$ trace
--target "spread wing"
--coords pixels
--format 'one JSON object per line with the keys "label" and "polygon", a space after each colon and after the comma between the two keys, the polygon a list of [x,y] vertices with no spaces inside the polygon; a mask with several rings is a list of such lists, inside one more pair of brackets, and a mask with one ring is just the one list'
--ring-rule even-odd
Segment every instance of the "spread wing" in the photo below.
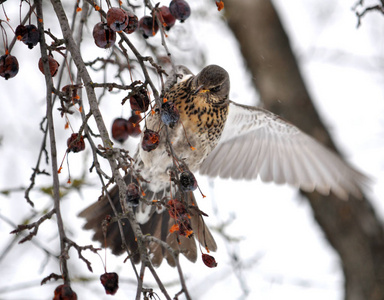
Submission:
{"label": "spread wing", "polygon": [[241,105],[230,101],[228,118],[220,140],[217,146],[201,165],[199,172],[212,177],[219,176],[223,178],[244,179],[254,179],[259,176],[265,182],[273,181],[278,184],[287,183],[306,191],[310,192],[314,190],[326,195],[331,191],[342,199],[347,199],[349,193],[361,198],[361,191],[368,182],[368,178],[348,165],[342,159],[296,127],[286,122],[276,115],[259,108]]}

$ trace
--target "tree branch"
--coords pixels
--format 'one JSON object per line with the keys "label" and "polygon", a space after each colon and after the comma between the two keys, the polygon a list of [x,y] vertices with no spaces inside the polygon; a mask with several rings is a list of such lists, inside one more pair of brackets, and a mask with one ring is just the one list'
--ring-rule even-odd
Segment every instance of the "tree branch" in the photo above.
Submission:
{"label": "tree branch", "polygon": [[[46,111],[50,144],[51,161],[53,185],[53,193],[54,205],[57,218],[57,222],[60,241],[61,254],[65,252],[65,239],[66,237],[60,207],[60,190],[59,192],[60,185],[58,175],[57,154],[54,123],[52,112],[53,108],[52,103],[52,92],[53,84],[51,74],[49,68],[47,51],[44,32],[44,22],[42,6],[42,0],[35,0],[38,18],[39,20],[38,25],[38,29],[40,33],[40,51],[43,62],[43,66],[46,83],[46,95],[47,113]],[[67,264],[67,257],[60,255],[60,261],[61,269],[64,281],[67,285],[70,282]]]}

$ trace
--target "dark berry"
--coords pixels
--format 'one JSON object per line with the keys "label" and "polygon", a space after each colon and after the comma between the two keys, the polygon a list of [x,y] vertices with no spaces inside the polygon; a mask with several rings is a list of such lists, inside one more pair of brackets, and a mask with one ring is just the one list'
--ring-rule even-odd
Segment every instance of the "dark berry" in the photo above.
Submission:
{"label": "dark berry", "polygon": [[146,112],[148,109],[150,101],[146,90],[145,89],[141,89],[138,91],[130,97],[130,104],[131,108],[133,111],[142,112]]}
{"label": "dark berry", "polygon": [[7,80],[16,76],[19,70],[19,65],[17,59],[13,56],[9,54],[7,54],[0,57],[0,76],[5,78]]}
{"label": "dark berry", "polygon": [[174,17],[182,22],[183,22],[190,16],[191,12],[191,10],[189,4],[184,0],[172,0],[169,5],[169,9],[171,13]]}
{"label": "dark berry", "polygon": [[144,38],[147,38],[155,35],[157,32],[159,28],[158,23],[157,25],[156,19],[151,16],[145,16],[141,18],[139,22],[139,29],[141,32]]}
{"label": "dark berry", "polygon": [[23,25],[21,24],[17,26],[15,30],[15,33],[17,40],[21,41],[23,38],[23,36],[27,35],[27,28]]}
{"label": "dark berry", "polygon": [[35,46],[36,46],[40,39],[40,34],[36,26],[34,25],[30,25],[22,26],[24,25],[19,25],[16,29],[16,37],[29,47],[29,49],[31,49]]}
{"label": "dark berry", "polygon": [[119,287],[118,284],[118,274],[114,272],[110,273],[105,273],[100,276],[100,280],[105,289],[106,294],[109,295],[114,295],[117,291]]}
{"label": "dark berry", "polygon": [[116,7],[113,7],[108,10],[106,17],[107,21],[107,25],[114,31],[119,32],[123,30],[127,27],[129,19],[126,11],[120,8]]}
{"label": "dark berry", "polygon": [[144,151],[148,151],[149,152],[156,149],[158,146],[160,141],[160,137],[158,133],[149,129],[146,129],[144,132],[141,146]]}
{"label": "dark berry", "polygon": [[127,140],[129,135],[128,126],[128,122],[126,119],[122,118],[116,118],[113,122],[112,127],[112,131],[111,129],[112,134],[112,138],[119,142],[120,143],[122,143]]}
{"label": "dark berry", "polygon": [[75,85],[69,84],[64,86],[63,86],[61,90],[66,96],[69,96],[73,94],[73,90],[75,90]]}
{"label": "dark berry", "polygon": [[207,254],[202,254],[202,259],[205,265],[211,268],[213,268],[217,266],[217,262],[216,262],[214,257]]}
{"label": "dark berry", "polygon": [[94,26],[93,33],[93,35],[95,43],[98,47],[106,49],[111,47],[114,45],[116,38],[116,33],[111,28],[106,25],[106,23],[100,22]]}
{"label": "dark berry", "polygon": [[[52,77],[54,77],[57,73],[60,65],[59,64],[52,56],[48,56],[49,69]],[[44,70],[42,58],[40,58],[38,64],[39,70],[45,75]]]}
{"label": "dark berry", "polygon": [[162,103],[160,114],[161,114],[161,119],[165,125],[170,126],[168,127],[172,128],[176,125],[180,118],[180,115],[178,110],[174,103],[169,101],[167,101]]}
{"label": "dark berry", "polygon": [[129,136],[136,137],[140,135],[141,133],[140,124],[138,123],[142,120],[141,119],[140,115],[133,114],[128,120],[128,132]]}
{"label": "dark berry", "polygon": [[130,183],[127,187],[127,200],[128,204],[134,207],[138,206],[140,198],[140,191],[139,187],[135,184],[134,183]]}
{"label": "dark berry", "polygon": [[182,172],[179,177],[181,186],[182,186],[184,190],[193,191],[198,187],[197,182],[193,173],[187,170]]}
{"label": "dark berry", "polygon": [[123,30],[128,34],[133,33],[138,27],[138,19],[136,15],[131,12],[127,11],[127,14],[129,18],[128,24],[126,28]]}
{"label": "dark berry", "polygon": [[168,30],[172,27],[173,27],[176,21],[176,19],[171,13],[168,7],[167,6],[163,6],[159,8],[160,15],[161,15],[160,19],[163,23],[163,27],[164,26],[166,30]]}
{"label": "dark berry", "polygon": [[78,93],[78,89],[82,88],[82,85],[80,84],[75,85],[77,84],[71,85],[73,84],[69,84],[62,87],[61,91],[65,94],[65,97],[71,99],[71,101],[75,102],[79,102],[78,100],[79,98]]}
{"label": "dark berry", "polygon": [[73,151],[72,152],[76,153],[84,150],[85,148],[85,143],[82,135],[78,139],[78,133],[73,133],[69,139],[68,137],[67,143],[67,147],[68,147],[67,151],[69,152]]}
{"label": "dark berry", "polygon": [[53,300],[77,300],[77,294],[73,291],[69,285],[65,284],[61,285],[60,285],[55,289],[54,293],[54,297]]}

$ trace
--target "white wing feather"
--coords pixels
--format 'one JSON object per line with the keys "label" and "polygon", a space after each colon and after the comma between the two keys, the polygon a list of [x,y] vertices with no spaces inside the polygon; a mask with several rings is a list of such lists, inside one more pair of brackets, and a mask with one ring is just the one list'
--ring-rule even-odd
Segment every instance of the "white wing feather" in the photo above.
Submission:
{"label": "white wing feather", "polygon": [[342,199],[347,199],[349,194],[361,198],[361,192],[369,180],[366,176],[351,167],[335,154],[306,134],[274,114],[260,108],[245,106],[230,102],[228,118],[220,140],[217,146],[202,164],[199,171],[203,174],[214,177],[219,176],[223,178],[244,179],[254,179],[259,176],[265,182],[273,181],[279,184],[287,183],[306,191],[310,192],[314,190],[326,195],[331,191]]}

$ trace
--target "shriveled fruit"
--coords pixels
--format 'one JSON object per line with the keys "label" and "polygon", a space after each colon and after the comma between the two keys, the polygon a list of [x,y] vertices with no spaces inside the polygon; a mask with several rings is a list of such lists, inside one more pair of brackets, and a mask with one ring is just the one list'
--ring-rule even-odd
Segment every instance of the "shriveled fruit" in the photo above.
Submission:
{"label": "shriveled fruit", "polygon": [[176,125],[180,118],[180,115],[178,110],[174,103],[170,101],[167,101],[162,103],[160,114],[161,115],[161,119],[165,125],[170,126],[168,127],[172,128]]}
{"label": "shriveled fruit", "polygon": [[120,8],[116,7],[113,7],[108,10],[106,17],[107,21],[107,25],[114,31],[119,32],[123,30],[127,27],[129,19],[126,11]]}
{"label": "shriveled fruit", "polygon": [[127,11],[127,14],[129,19],[127,27],[123,30],[125,33],[130,34],[134,32],[138,27],[138,22],[139,24],[138,17],[136,15],[131,12]]}
{"label": "shriveled fruit", "polygon": [[127,200],[128,204],[134,207],[138,206],[140,198],[140,191],[139,187],[135,184],[134,183],[130,183],[127,187]]}
{"label": "shriveled fruit", "polygon": [[202,259],[205,265],[211,268],[213,268],[217,266],[217,262],[216,262],[214,257],[210,255],[206,254],[202,254]]}
{"label": "shriveled fruit", "polygon": [[57,287],[54,292],[54,296],[53,300],[77,300],[77,294],[72,290],[70,286],[66,284],[62,284]]}
{"label": "shriveled fruit", "polygon": [[138,91],[130,97],[130,104],[131,108],[133,111],[142,112],[146,112],[148,109],[150,101],[146,90],[143,88]]}
{"label": "shriveled fruit", "polygon": [[141,146],[143,150],[149,152],[156,149],[158,146],[160,141],[160,137],[158,133],[152,130],[148,129],[147,128],[144,132]]}
{"label": "shriveled fruit", "polygon": [[30,25],[19,25],[16,29],[15,33],[17,38],[27,45],[29,49],[31,49],[35,46],[36,46],[40,39],[40,34],[36,26],[32,24]]}
{"label": "shriveled fruit", "polygon": [[128,120],[128,132],[129,136],[136,137],[140,135],[141,133],[140,124],[138,123],[142,120],[141,119],[140,115],[133,114]]}
{"label": "shriveled fruit", "polygon": [[20,41],[22,40],[23,36],[27,34],[27,28],[23,25],[21,24],[16,27],[15,32],[16,38]]}
{"label": "shriveled fruit", "polygon": [[19,66],[18,61],[16,57],[9,54],[0,57],[0,76],[5,78],[7,80],[16,76],[19,70]]}
{"label": "shriveled fruit", "polygon": [[73,133],[69,139],[68,137],[67,143],[67,147],[68,147],[67,151],[76,153],[84,150],[85,148],[85,143],[83,137],[84,136],[81,136],[79,137],[78,133]]}
{"label": "shriveled fruit", "polygon": [[168,6],[161,6],[159,9],[159,10],[161,17],[160,19],[162,19],[163,25],[164,26],[166,30],[168,30],[172,27],[173,27],[176,21],[176,19],[171,13]]}
{"label": "shriveled fruit", "polygon": [[118,274],[114,272],[108,273],[106,272],[100,276],[100,280],[105,289],[106,294],[109,295],[114,295],[117,291],[119,287],[118,284]]}
{"label": "shriveled fruit", "polygon": [[129,133],[128,120],[127,120],[123,118],[117,118],[113,121],[112,128],[112,138],[119,142],[120,143],[122,143],[128,139]]}
{"label": "shriveled fruit", "polygon": [[184,0],[172,0],[169,5],[169,9],[171,13],[174,17],[182,22],[183,22],[190,16],[191,12],[191,10],[189,4]]}
{"label": "shriveled fruit", "polygon": [[106,49],[107,48],[109,48],[113,46],[116,40],[116,33],[109,27],[108,27],[106,23],[100,22],[94,26],[93,32],[93,36],[95,43],[98,47]]}
{"label": "shriveled fruit", "polygon": [[79,97],[78,94],[78,90],[83,87],[82,86],[81,84],[70,84],[63,86],[61,90],[64,94],[65,98],[71,99],[71,101],[76,102],[78,102]]}
{"label": "shriveled fruit", "polygon": [[[48,60],[50,73],[53,78],[57,73],[59,68],[59,64],[52,56],[48,56]],[[38,64],[39,70],[45,75],[44,70],[42,58],[40,58]]]}
{"label": "shriveled fruit", "polygon": [[157,25],[156,19],[151,16],[145,16],[141,18],[139,22],[139,29],[141,32],[144,38],[147,38],[155,35],[157,32],[159,28],[158,23]]}
{"label": "shriveled fruit", "polygon": [[193,173],[188,170],[182,172],[179,177],[181,186],[182,186],[184,190],[193,191],[197,188],[198,185],[194,175],[193,174]]}

